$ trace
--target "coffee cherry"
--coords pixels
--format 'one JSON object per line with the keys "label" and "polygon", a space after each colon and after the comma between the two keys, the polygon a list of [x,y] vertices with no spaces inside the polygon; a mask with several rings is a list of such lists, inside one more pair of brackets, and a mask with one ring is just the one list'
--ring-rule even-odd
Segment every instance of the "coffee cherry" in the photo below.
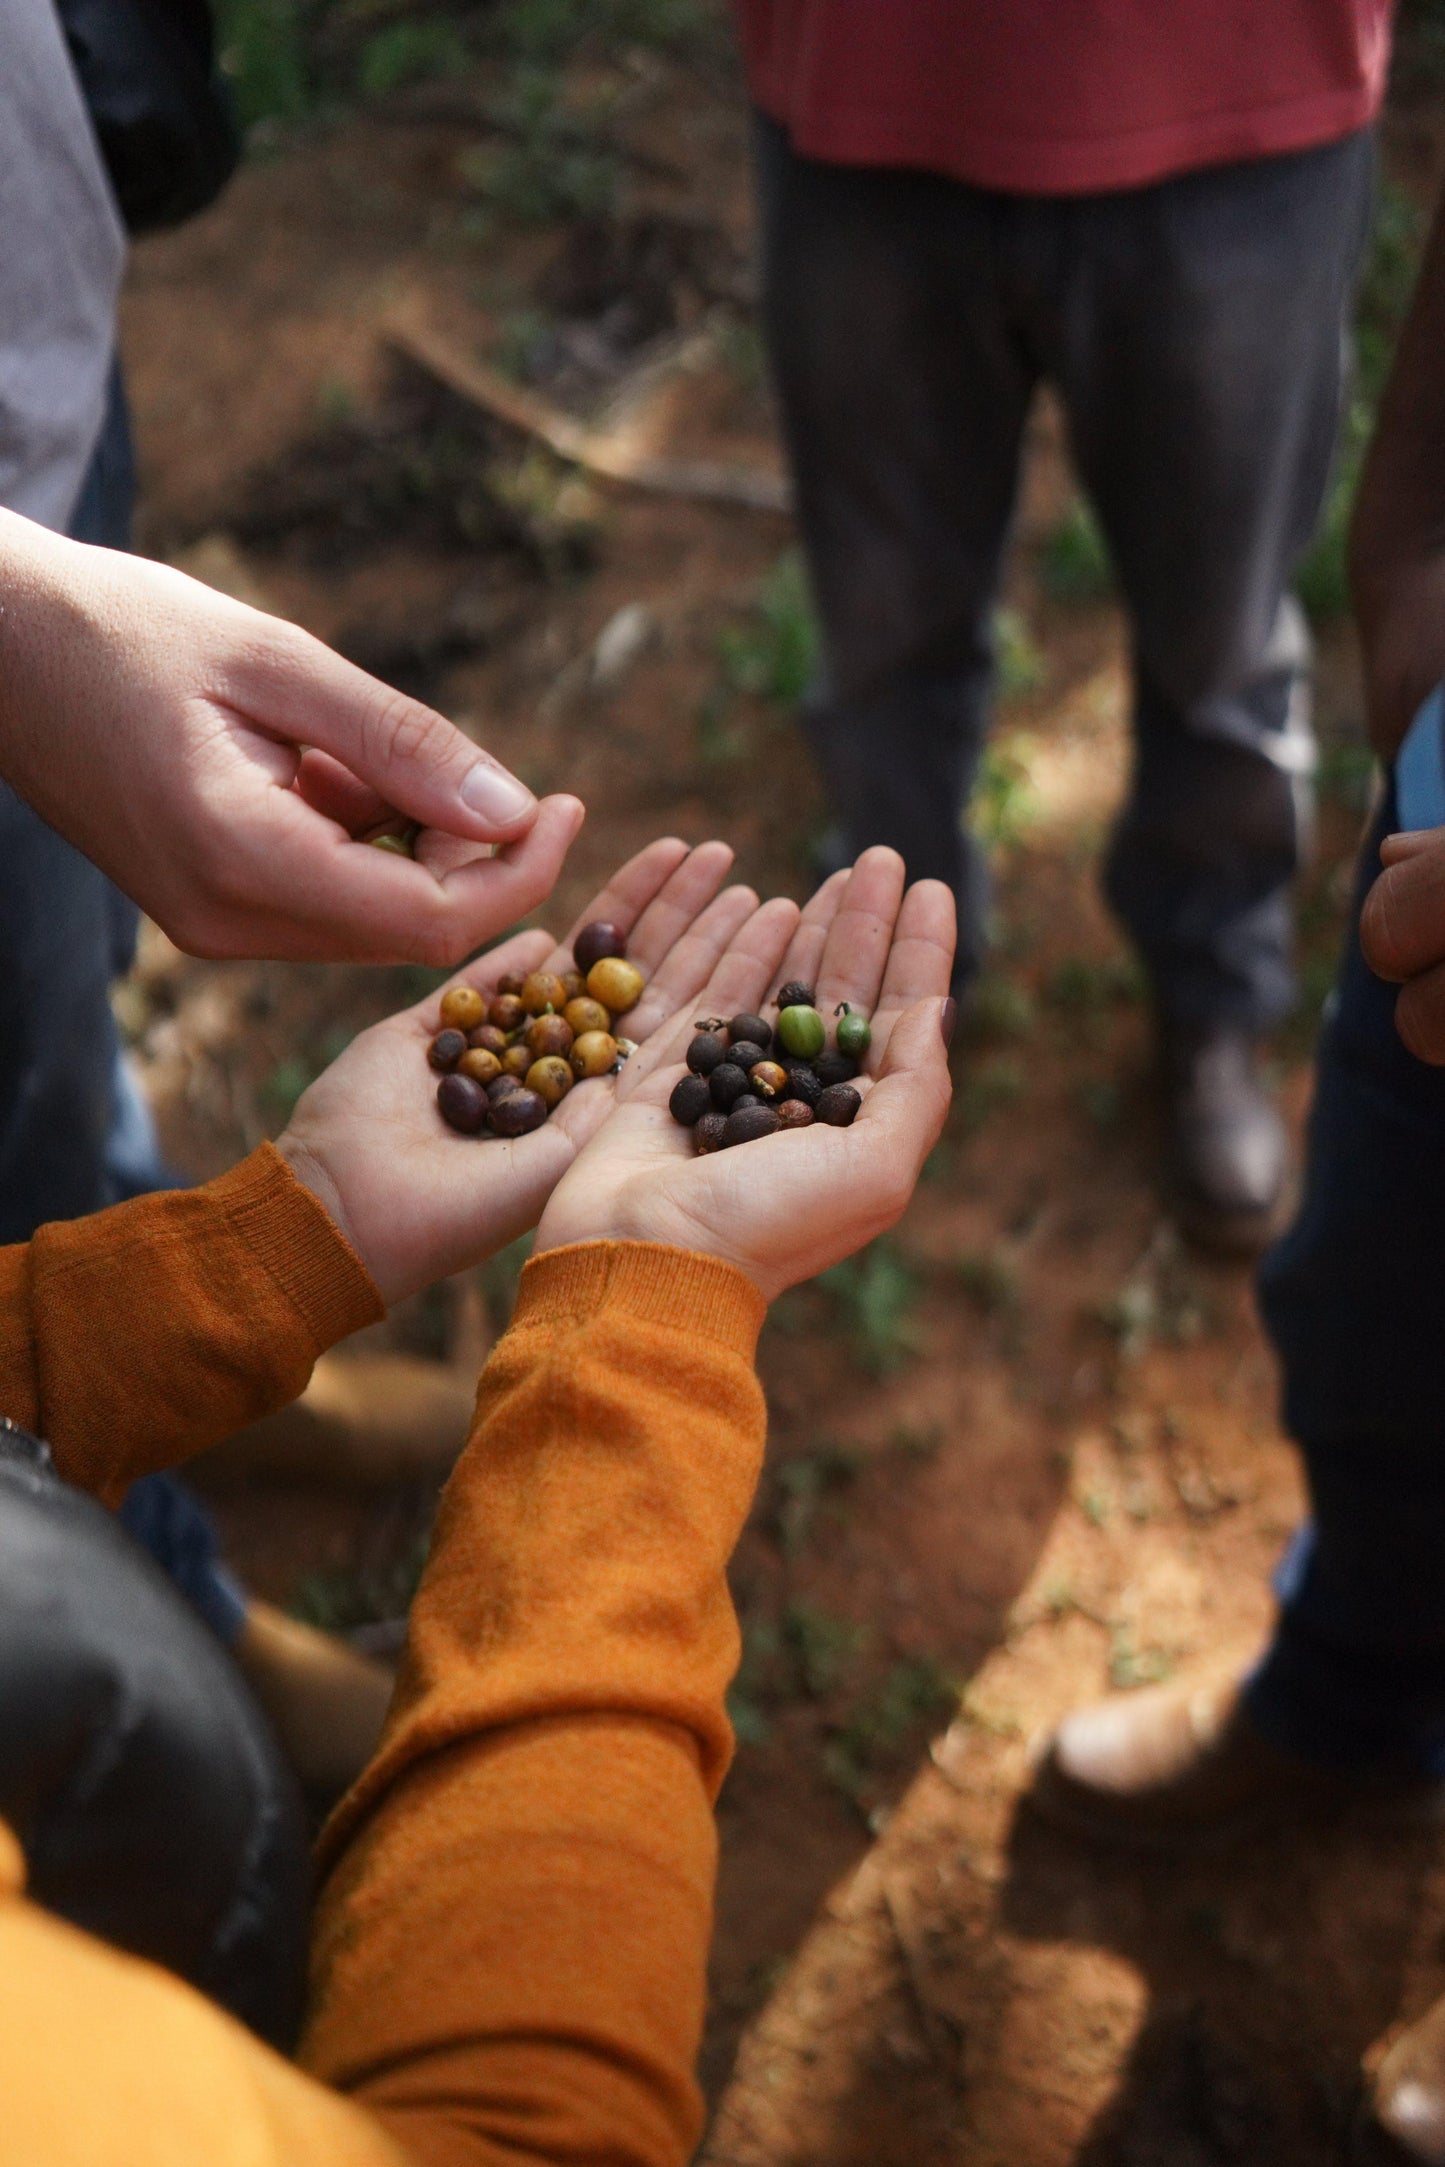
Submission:
{"label": "coffee cherry", "polygon": [[565,1020],[575,1035],[580,1036],[589,1031],[610,1031],[612,1017],[603,1004],[583,994],[569,1000],[563,1012]]}
{"label": "coffee cherry", "polygon": [[589,976],[594,966],[605,958],[623,958],[626,954],[626,937],[614,923],[597,920],[580,930],[573,943],[573,955],[577,970],[585,976]]}
{"label": "coffee cherry", "polygon": [[556,974],[538,971],[530,974],[524,982],[520,998],[527,1013],[535,1017],[550,1009],[559,1014],[566,1004],[567,994],[562,979]]}
{"label": "coffee cherry", "polygon": [[632,964],[619,957],[609,957],[597,961],[588,972],[587,991],[591,997],[603,1003],[614,1017],[624,1014],[634,1006],[643,991],[645,982],[641,972]]}
{"label": "coffee cherry", "polygon": [[730,1040],[736,1045],[740,1042],[748,1042],[758,1045],[765,1054],[771,1047],[773,1034],[771,1028],[763,1018],[750,1013],[740,1013],[732,1018],[727,1028]]}
{"label": "coffee cherry", "polygon": [[703,1031],[693,1038],[687,1050],[686,1058],[689,1069],[701,1076],[709,1076],[728,1056],[728,1050],[721,1035],[712,1031]]}
{"label": "coffee cherry", "polygon": [[836,1084],[851,1081],[859,1072],[859,1063],[849,1055],[832,1049],[818,1055],[813,1062],[814,1071],[821,1085],[826,1088]]}
{"label": "coffee cherry", "polygon": [[541,1126],[547,1118],[548,1106],[538,1093],[526,1088],[520,1089],[490,1101],[490,1118],[492,1129],[500,1136],[510,1138],[521,1136]]}
{"label": "coffee cherry", "polygon": [[410,859],[415,857],[414,844],[415,829],[407,833],[385,830],[379,833],[359,838],[373,848]]}
{"label": "coffee cherry", "polygon": [[776,998],[776,1004],[780,1010],[793,1006],[813,1007],[817,999],[814,989],[799,981],[789,981],[781,988]]}
{"label": "coffee cherry", "polygon": [[435,1036],[430,1043],[427,1057],[430,1065],[437,1073],[454,1071],[467,1049],[466,1035],[455,1029],[444,1029]]}
{"label": "coffee cherry", "polygon": [[728,1061],[742,1068],[746,1073],[765,1058],[764,1049],[753,1042],[743,1040],[730,1045],[727,1055]]}
{"label": "coffee cherry", "polygon": [[759,1095],[749,1090],[739,1095],[733,1102],[732,1111],[760,1106],[765,1102]]}
{"label": "coffee cherry", "polygon": [[710,1111],[699,1118],[692,1130],[695,1149],[700,1155],[722,1149],[729,1116],[717,1111]]}
{"label": "coffee cherry", "polygon": [[453,1073],[442,1076],[437,1088],[437,1104],[444,1120],[455,1130],[464,1134],[476,1134],[487,1124],[489,1109],[487,1094],[479,1083],[467,1076]]}
{"label": "coffee cherry", "polygon": [[569,1059],[574,1075],[580,1079],[602,1076],[611,1072],[617,1058],[617,1042],[610,1033],[603,1031],[592,1031],[580,1035],[571,1048]]}
{"label": "coffee cherry", "polygon": [[781,1126],[786,1130],[803,1128],[813,1124],[815,1116],[811,1107],[799,1099],[785,1099],[776,1108]]}
{"label": "coffee cherry", "polygon": [[497,996],[520,996],[525,980],[524,974],[509,973],[499,979],[497,987]]}
{"label": "coffee cherry", "polygon": [[487,1086],[488,1100],[494,1104],[500,1097],[507,1096],[523,1087],[520,1081],[514,1074],[505,1071]]}
{"label": "coffee cherry", "polygon": [[761,1138],[777,1132],[781,1126],[779,1115],[772,1108],[759,1104],[751,1106],[735,1108],[727,1119],[723,1141],[727,1147]]}
{"label": "coffee cherry", "polygon": [[866,1054],[871,1043],[871,1025],[866,1017],[843,1002],[837,1013],[838,1018],[835,1029],[835,1043],[838,1051],[847,1057],[859,1060]]}
{"label": "coffee cherry", "polygon": [[470,986],[455,986],[443,995],[440,1006],[440,1019],[443,1026],[455,1028],[466,1033],[483,1025],[486,1019],[487,1005],[482,995]]}
{"label": "coffee cherry", "polygon": [[515,994],[500,994],[492,1000],[488,1010],[488,1021],[504,1032],[510,1033],[522,1026],[527,1019],[527,1011],[520,997]]}
{"label": "coffee cherry", "polygon": [[714,1106],[721,1111],[728,1112],[737,1098],[747,1090],[747,1077],[743,1070],[729,1061],[723,1063],[714,1069],[708,1079],[711,1098]]}
{"label": "coffee cherry", "polygon": [[791,1059],[782,1064],[788,1076],[790,1095],[810,1108],[814,1107],[823,1087],[812,1064]]}
{"label": "coffee cherry", "polygon": [[861,1095],[851,1084],[840,1082],[826,1087],[819,1098],[816,1110],[816,1119],[829,1125],[843,1127],[851,1125],[861,1106]]}
{"label": "coffee cherry", "polygon": [[674,1119],[689,1128],[712,1108],[708,1084],[704,1078],[690,1074],[680,1079],[674,1087],[669,1100],[669,1109]]}
{"label": "coffee cherry", "polygon": [[496,1080],[503,1072],[497,1054],[483,1048],[471,1048],[462,1057],[458,1065],[458,1072],[485,1086]]}
{"label": "coffee cherry", "polygon": [[753,1065],[749,1073],[749,1081],[753,1091],[765,1100],[773,1100],[786,1095],[789,1087],[789,1078],[786,1070],[772,1060],[761,1060]]}
{"label": "coffee cherry", "polygon": [[469,1046],[486,1050],[500,1057],[507,1049],[507,1034],[490,1023],[485,1023],[467,1034]]}
{"label": "coffee cherry", "polygon": [[537,1059],[527,1071],[525,1079],[525,1088],[541,1098],[548,1109],[555,1107],[573,1086],[574,1078],[568,1061],[559,1055],[549,1054]]}
{"label": "coffee cherry", "polygon": [[537,1016],[524,1033],[525,1044],[536,1059],[553,1055],[564,1056],[568,1054],[574,1041],[574,1031],[562,1015],[551,1013]]}
{"label": "coffee cherry", "polygon": [[560,974],[568,1003],[585,995],[585,978],[580,970],[574,969]]}
{"label": "coffee cherry", "polygon": [[520,1080],[525,1077],[534,1057],[523,1041],[519,1041],[510,1045],[501,1059],[501,1064],[504,1070]]}
{"label": "coffee cherry", "polygon": [[793,1004],[784,1008],[779,1015],[776,1035],[781,1046],[788,1053],[803,1059],[814,1059],[823,1051],[826,1035],[823,1019],[815,1008],[806,1004]]}

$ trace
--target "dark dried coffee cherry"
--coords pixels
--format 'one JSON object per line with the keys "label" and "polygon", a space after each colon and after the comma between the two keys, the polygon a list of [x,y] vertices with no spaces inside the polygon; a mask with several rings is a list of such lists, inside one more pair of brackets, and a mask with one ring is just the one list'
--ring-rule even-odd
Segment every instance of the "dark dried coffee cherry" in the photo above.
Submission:
{"label": "dark dried coffee cherry", "polygon": [[707,1080],[699,1075],[689,1074],[678,1081],[669,1098],[669,1109],[674,1119],[690,1128],[713,1106]]}
{"label": "dark dried coffee cherry", "polygon": [[476,1134],[487,1125],[489,1106],[486,1090],[470,1077],[449,1072],[441,1077],[436,1094],[438,1108],[448,1125],[462,1134]]}
{"label": "dark dried coffee cherry", "polygon": [[429,1043],[427,1059],[434,1071],[445,1073],[455,1070],[462,1056],[468,1049],[467,1037],[461,1030],[449,1027],[439,1032]]}
{"label": "dark dried coffee cherry", "polygon": [[786,1099],[776,1106],[781,1126],[786,1130],[802,1128],[813,1124],[815,1118],[812,1108],[800,1099]]}
{"label": "dark dried coffee cherry", "polygon": [[722,1064],[713,1070],[708,1080],[712,1103],[719,1111],[728,1112],[737,1098],[747,1090],[747,1076],[741,1068],[729,1061]]}
{"label": "dark dried coffee cherry", "polygon": [[733,1017],[728,1025],[728,1036],[735,1045],[743,1041],[757,1044],[765,1052],[772,1046],[772,1027],[762,1018],[754,1014],[744,1012]]}
{"label": "dark dried coffee cherry", "polygon": [[761,1103],[745,1107],[736,1107],[727,1119],[723,1139],[724,1145],[729,1147],[768,1136],[778,1131],[781,1126],[780,1117],[774,1109]]}
{"label": "dark dried coffee cherry", "polygon": [[852,1081],[859,1073],[859,1063],[840,1051],[828,1050],[816,1056],[812,1065],[820,1084],[826,1088],[838,1084]]}
{"label": "dark dried coffee cherry", "polygon": [[861,1094],[850,1083],[840,1082],[826,1087],[819,1098],[815,1112],[817,1120],[833,1126],[844,1127],[851,1125],[862,1104]]}
{"label": "dark dried coffee cherry", "polygon": [[686,1057],[687,1065],[692,1072],[703,1077],[709,1076],[728,1056],[728,1049],[722,1036],[718,1032],[704,1031],[695,1036],[688,1047]]}
{"label": "dark dried coffee cherry", "polygon": [[776,998],[776,1006],[781,1010],[791,1006],[812,1007],[816,1005],[816,996],[813,988],[800,981],[789,981],[781,988]]}
{"label": "dark dried coffee cherry", "polygon": [[695,1149],[700,1155],[722,1149],[729,1116],[717,1111],[710,1111],[699,1118],[692,1131]]}
{"label": "dark dried coffee cherry", "polygon": [[729,1061],[747,1071],[767,1057],[763,1046],[751,1040],[742,1040],[731,1043],[727,1056]]}
{"label": "dark dried coffee cherry", "polygon": [[823,1087],[812,1064],[796,1060],[787,1060],[782,1065],[788,1077],[788,1087],[790,1095],[811,1108],[815,1106]]}
{"label": "dark dried coffee cherry", "polygon": [[490,1102],[490,1118],[493,1129],[500,1136],[510,1138],[519,1137],[541,1126],[547,1119],[548,1109],[546,1103],[538,1093],[523,1086]]}

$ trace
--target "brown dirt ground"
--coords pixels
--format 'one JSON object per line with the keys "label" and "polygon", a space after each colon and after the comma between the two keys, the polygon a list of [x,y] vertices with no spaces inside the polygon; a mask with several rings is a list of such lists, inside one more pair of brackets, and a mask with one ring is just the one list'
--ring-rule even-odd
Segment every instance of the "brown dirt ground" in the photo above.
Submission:
{"label": "brown dirt ground", "polygon": [[[747,1650],[737,1701],[742,1747],[722,1801],[719,1919],[704,2075],[719,2107],[706,2159],[799,2167],[915,2161],[1192,2167],[1263,2158],[1297,2167],[1339,2158],[1359,2053],[1393,2018],[1445,1988],[1445,1894],[1432,1835],[1324,1830],[1181,1866],[1090,1853],[1020,1817],[1029,1739],[1081,1696],[1247,1653],[1267,1625],[1266,1576],[1301,1506],[1245,1273],[1183,1253],[1152,1193],[1144,1015],[1092,875],[1126,763],[1124,637],[1116,611],[1047,602],[1031,554],[1069,488],[1056,422],[1038,419],[1012,595],[1045,659],[1044,684],[1003,707],[998,959],[979,1028],[959,1056],[951,1126],[898,1238],[837,1289],[802,1289],[778,1307],[761,1355],[773,1422],[769,1473],[735,1568]],[[561,923],[617,859],[657,832],[728,835],[747,879],[802,895],[821,802],[786,711],[761,697],[720,698],[719,637],[742,625],[790,535],[785,520],[591,486],[398,372],[383,335],[391,311],[419,304],[464,350],[493,355],[558,264],[567,236],[518,228],[470,239],[459,161],[472,131],[420,104],[338,124],[251,166],[204,221],[138,251],[124,326],[143,468],[145,544],[417,682],[535,784],[578,789],[591,813],[555,906]],[[426,983],[414,973],[191,964],[152,931],[120,1006],[179,1163],[205,1176],[279,1126],[294,1091],[353,1031]],[[735,93],[654,62],[628,121],[651,161],[630,175],[624,212],[701,227],[716,271],[680,279],[674,341],[693,340],[644,417],[657,448],[776,463],[748,342],[746,130]],[[217,1493],[231,1554],[261,1592],[343,1615],[386,1608],[428,1521],[429,1493],[335,1497],[266,1485]],[[1315,986],[1332,950],[1360,805],[1329,799],[1301,911]],[[458,1347],[468,1290],[450,1287],[412,1304],[376,1337],[444,1358]],[[1321,710],[1333,742],[1359,741],[1349,638],[1337,633],[1321,656]],[[647,608],[646,639],[619,682],[599,684],[591,657],[599,630],[630,603]],[[1434,171],[1438,113],[1417,107],[1394,123],[1394,163],[1420,184]],[[489,487],[475,546],[448,529],[435,504],[485,471]],[[1308,1021],[1280,1044],[1280,1080],[1296,1122],[1308,1093]],[[423,454],[438,468],[421,511],[396,493],[396,472]],[[506,1313],[509,1271],[478,1277],[493,1327]]]}

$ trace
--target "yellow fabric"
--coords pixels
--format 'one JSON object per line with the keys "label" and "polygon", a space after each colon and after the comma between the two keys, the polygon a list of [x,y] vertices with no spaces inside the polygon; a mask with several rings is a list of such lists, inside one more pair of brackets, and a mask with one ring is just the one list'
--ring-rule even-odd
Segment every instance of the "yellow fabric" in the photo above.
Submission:
{"label": "yellow fabric", "polygon": [[[57,1923],[18,1895],[18,1852],[0,1836],[0,2109],[8,2167],[397,2167],[607,2162],[609,2167],[683,2167],[702,2126],[692,2070],[701,2024],[715,1857],[711,1806],[731,1748],[722,1699],[738,1643],[724,1576],[760,1467],[765,1412],[751,1362],[764,1305],[745,1277],[712,1260],[660,1248],[600,1244],[544,1255],[526,1268],[515,1322],[483,1372],[473,1437],[447,1489],[393,1713],[376,1760],[326,1830],[303,2076],[174,1981]],[[57,1319],[7,1316],[0,1340],[0,1405],[66,1414],[65,1461],[115,1487],[158,1424],[186,1451],[191,1384],[214,1389],[215,1275],[185,1250],[228,1234],[233,1312],[282,1339],[244,1360],[228,1317],[222,1369],[233,1400],[262,1401],[295,1373],[319,1323],[359,1298],[356,1260],[296,1209],[284,1167],[250,1162],[254,1175],[312,1248],[280,1258],[255,1187],[206,1203],[157,1250],[130,1221],[109,1270],[166,1276],[172,1310],[161,1408],[105,1364],[114,1303],[86,1318],[85,1374],[105,1378],[104,1429],[88,1427]],[[97,1286],[106,1278],[107,1215],[93,1222],[89,1262],[56,1276],[0,1255],[0,1290]],[[157,1377],[130,1319],[116,1327],[143,1380]]]}

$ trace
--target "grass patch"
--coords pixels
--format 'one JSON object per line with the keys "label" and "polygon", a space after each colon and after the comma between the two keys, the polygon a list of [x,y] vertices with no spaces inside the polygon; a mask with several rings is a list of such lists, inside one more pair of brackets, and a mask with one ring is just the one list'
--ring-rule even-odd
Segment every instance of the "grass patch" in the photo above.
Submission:
{"label": "grass patch", "polygon": [[931,1656],[897,1660],[876,1687],[861,1697],[824,1749],[824,1767],[831,1780],[853,1803],[861,1803],[879,1766],[892,1760],[911,1738],[954,1712],[958,1701],[958,1686]]}
{"label": "grass patch", "polygon": [[816,1282],[833,1300],[837,1320],[848,1340],[851,1354],[859,1367],[874,1378],[895,1374],[919,1351],[920,1337],[914,1314],[921,1291],[919,1277],[889,1237],[881,1237],[861,1253],[825,1271]]}
{"label": "grass patch", "polygon": [[719,637],[718,654],[724,684],[731,693],[787,705],[795,704],[807,690],[817,668],[819,648],[817,627],[800,552],[790,549],[771,568],[743,622],[725,629]]}
{"label": "grass patch", "polygon": [[1082,496],[1076,495],[1056,527],[1048,534],[1039,551],[1037,567],[1041,586],[1052,599],[1072,605],[1096,604],[1110,597],[1115,591],[1115,575],[1108,547],[1093,509]]}
{"label": "grass patch", "polygon": [[981,845],[991,851],[1019,846],[1038,817],[1038,799],[1031,782],[1027,760],[1028,741],[1016,735],[1010,739],[990,741],[982,757],[967,817],[970,830]]}

